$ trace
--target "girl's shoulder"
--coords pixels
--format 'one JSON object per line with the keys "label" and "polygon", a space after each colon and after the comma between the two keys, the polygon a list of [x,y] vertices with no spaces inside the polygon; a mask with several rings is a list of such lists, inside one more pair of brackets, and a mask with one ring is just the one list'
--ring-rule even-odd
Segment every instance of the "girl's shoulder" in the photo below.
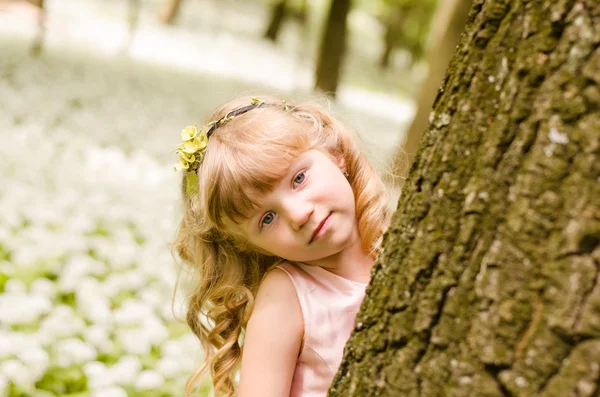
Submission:
{"label": "girl's shoulder", "polygon": [[286,261],[281,261],[267,271],[258,288],[255,299],[254,310],[260,310],[261,305],[275,305],[281,310],[294,317],[302,322],[302,315],[301,306],[298,298],[297,289],[298,289],[296,272],[302,270],[296,269],[294,265]]}
{"label": "girl's shoulder", "polygon": [[300,350],[304,329],[303,319],[300,307],[292,282],[287,274],[282,269],[274,268],[265,275],[257,291],[254,306],[247,325],[244,339],[240,388],[240,396],[255,395],[256,390],[265,391],[265,395],[284,395],[289,393],[297,358]]}
{"label": "girl's shoulder", "polygon": [[259,286],[256,298],[257,300],[261,297],[268,297],[294,301],[296,295],[294,285],[289,273],[287,266],[283,265],[288,262],[280,262],[276,265],[267,271]]}
{"label": "girl's shoulder", "polygon": [[274,267],[267,272],[260,284],[256,294],[255,301],[250,320],[254,317],[261,317],[261,321],[277,323],[283,319],[287,321],[301,333],[303,330],[303,323],[301,307],[298,299],[293,281],[287,273],[282,269],[278,267]]}

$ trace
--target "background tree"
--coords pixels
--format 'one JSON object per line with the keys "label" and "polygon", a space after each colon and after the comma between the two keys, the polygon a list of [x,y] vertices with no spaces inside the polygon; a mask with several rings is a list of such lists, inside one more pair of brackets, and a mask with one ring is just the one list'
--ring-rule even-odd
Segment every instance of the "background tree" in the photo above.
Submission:
{"label": "background tree", "polygon": [[39,56],[43,49],[43,44],[45,36],[46,30],[47,14],[45,6],[44,0],[28,0],[26,2],[31,4],[39,9],[37,16],[37,32],[31,47],[30,52],[32,56]]}
{"label": "background tree", "polygon": [[140,14],[141,5],[140,0],[129,0],[128,5],[128,25],[129,27],[128,34],[123,47],[124,51],[128,51],[133,41],[138,26]]}
{"label": "background tree", "polygon": [[165,4],[159,13],[159,20],[166,24],[171,24],[179,14],[183,0],[166,0]]}
{"label": "background tree", "polygon": [[339,81],[346,45],[347,19],[351,5],[351,0],[332,0],[319,51],[315,76],[315,89],[326,93],[333,97],[335,97]]}
{"label": "background tree", "polygon": [[413,63],[421,58],[424,52],[427,36],[430,29],[432,17],[437,5],[437,0],[383,0],[380,19],[385,26],[384,43],[384,49],[381,55],[379,63],[381,67],[385,69],[389,67],[392,54],[395,49],[401,48],[407,51],[411,56],[411,63]]}
{"label": "background tree", "polygon": [[264,35],[264,37],[272,41],[276,41],[278,35],[281,27],[284,21],[288,0],[281,0],[276,2],[271,5],[270,21]]}
{"label": "background tree", "polygon": [[290,2],[287,0],[278,0],[271,5],[270,20],[263,37],[275,42],[286,19],[292,18],[299,21],[302,24],[306,24],[308,19],[308,0],[303,0]]}
{"label": "background tree", "polygon": [[460,35],[463,31],[468,12],[473,0],[447,0],[440,3],[433,19],[432,30],[430,34],[430,50],[427,58],[428,74],[420,90],[416,103],[417,111],[405,135],[406,139],[403,146],[394,157],[394,172],[386,176],[394,179],[394,183],[399,184],[402,177],[406,176],[407,167],[401,166],[407,162],[412,163],[420,142],[429,122],[429,116],[433,102],[446,72],[450,59],[453,54]]}
{"label": "background tree", "polygon": [[467,24],[434,105],[431,124],[423,140],[384,243],[384,249],[375,266],[372,280],[329,396],[599,396],[600,377],[600,161],[600,2],[583,0],[474,0]]}

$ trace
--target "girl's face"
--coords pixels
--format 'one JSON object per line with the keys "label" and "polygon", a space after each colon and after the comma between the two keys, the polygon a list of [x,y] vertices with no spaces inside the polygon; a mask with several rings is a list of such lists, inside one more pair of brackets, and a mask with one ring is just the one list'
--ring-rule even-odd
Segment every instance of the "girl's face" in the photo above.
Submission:
{"label": "girl's face", "polygon": [[343,160],[334,162],[330,156],[318,150],[309,150],[300,155],[292,164],[285,175],[265,197],[259,208],[252,212],[248,218],[236,227],[243,237],[255,246],[271,254],[291,261],[302,262],[316,261],[337,254],[345,248],[360,241],[356,222],[354,193],[342,170],[345,166]]}

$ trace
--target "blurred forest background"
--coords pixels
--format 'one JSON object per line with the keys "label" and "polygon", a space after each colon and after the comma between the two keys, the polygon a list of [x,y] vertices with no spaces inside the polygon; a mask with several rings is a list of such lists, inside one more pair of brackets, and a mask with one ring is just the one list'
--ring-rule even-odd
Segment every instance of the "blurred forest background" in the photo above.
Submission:
{"label": "blurred forest background", "polygon": [[[341,0],[0,0],[0,155],[2,159],[0,205],[0,396],[181,396],[183,384],[203,358],[198,343],[185,324],[173,317],[171,300],[178,269],[168,247],[178,223],[179,175],[172,170],[176,159],[172,151],[184,126],[202,122],[216,105],[240,95],[277,94],[284,98],[313,98],[330,104],[334,112],[357,132],[365,151],[390,187],[390,205],[395,207],[402,178],[428,121],[429,112],[470,6],[470,0]],[[183,312],[182,296],[177,296],[173,307],[179,318]]]}

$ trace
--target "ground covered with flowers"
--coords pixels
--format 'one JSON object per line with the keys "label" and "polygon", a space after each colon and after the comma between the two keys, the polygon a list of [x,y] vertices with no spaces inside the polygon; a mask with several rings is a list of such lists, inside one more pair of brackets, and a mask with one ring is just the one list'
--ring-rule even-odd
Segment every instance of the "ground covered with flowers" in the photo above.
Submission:
{"label": "ground covered with flowers", "polygon": [[[162,92],[160,81],[146,85],[143,80],[151,76],[138,72],[129,74],[117,66],[99,63],[78,63],[64,54],[23,62],[24,52],[14,51],[10,60],[2,64],[0,120],[0,157],[2,161],[2,188],[0,192],[0,364],[0,396],[173,396],[182,395],[183,382],[197,367],[202,357],[198,341],[172,313],[172,297],[178,270],[167,244],[173,238],[177,219],[178,177],[171,166],[177,161],[171,150],[179,140],[179,134],[166,120],[190,120],[193,105]],[[175,314],[182,315],[181,299],[175,299]]]}
{"label": "ground covered with flowers", "polygon": [[[180,209],[178,201],[180,175],[172,169],[178,158],[172,151],[180,141],[180,128],[199,122],[214,106],[237,95],[271,91],[277,87],[249,83],[247,79],[184,68],[170,69],[167,62],[156,62],[116,51],[110,54],[77,44],[61,45],[62,24],[50,33],[47,50],[38,59],[27,55],[31,37],[20,33],[16,31],[0,34],[0,230],[0,396],[105,396],[181,396],[186,378],[197,368],[203,357],[198,341],[183,322],[184,302],[181,294],[172,300],[179,267],[168,246],[175,233]],[[356,106],[337,109],[362,131],[365,146],[376,164],[383,164],[400,132],[402,121],[410,119],[410,105],[398,107],[388,103],[388,110],[374,114],[375,101],[359,95],[349,96],[346,101]],[[188,42],[177,60],[193,59]],[[203,395],[208,395],[208,386],[203,386]],[[213,47],[223,47],[217,40]]]}

